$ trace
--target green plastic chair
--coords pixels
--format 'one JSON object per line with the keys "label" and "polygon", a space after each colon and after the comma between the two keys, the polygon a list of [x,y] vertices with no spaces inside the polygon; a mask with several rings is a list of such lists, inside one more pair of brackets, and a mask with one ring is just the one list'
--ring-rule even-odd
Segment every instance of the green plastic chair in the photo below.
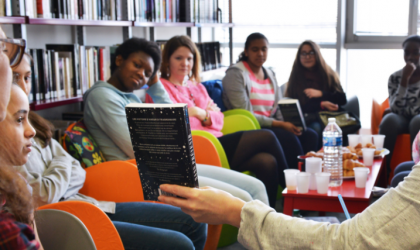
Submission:
{"label": "green plastic chair", "polygon": [[258,121],[255,117],[250,111],[243,109],[231,109],[233,110],[228,110],[223,112],[224,116],[227,117],[231,115],[236,115],[238,114],[246,116],[252,120],[255,125],[256,129],[261,129],[261,127]]}
{"label": "green plastic chair", "polygon": [[216,149],[219,155],[222,167],[225,168],[230,169],[230,166],[225,152],[219,140],[212,134],[206,131],[196,130],[191,131],[192,135],[197,135],[202,136],[209,139],[212,142]]}
{"label": "green plastic chair", "polygon": [[224,125],[221,131],[224,134],[231,134],[240,131],[255,130],[257,129],[253,121],[248,117],[244,115],[238,114],[235,114],[224,117]]}

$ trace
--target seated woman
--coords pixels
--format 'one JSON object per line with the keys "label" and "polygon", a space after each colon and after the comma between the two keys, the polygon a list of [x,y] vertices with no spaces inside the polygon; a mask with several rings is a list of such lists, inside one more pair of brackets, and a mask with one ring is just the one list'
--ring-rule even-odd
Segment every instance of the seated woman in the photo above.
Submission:
{"label": "seated woman", "polygon": [[[91,203],[102,209],[112,221],[116,228],[126,249],[203,249],[206,239],[206,225],[194,222],[191,217],[174,207],[160,204],[135,202],[123,203],[117,203],[97,200],[78,193],[84,184],[86,174],[79,162],[68,154],[56,140],[52,139],[51,124],[35,113],[31,112],[30,119],[38,133],[32,141],[32,151],[26,160],[21,163],[16,167],[32,186],[34,195],[37,199],[37,206],[67,200],[79,200]],[[26,72],[30,71],[30,56],[26,54],[19,66],[13,70],[16,75],[25,76]],[[18,79],[18,83],[26,91],[26,95],[30,94],[31,82],[23,77]],[[17,87],[21,91],[13,90],[19,94],[12,97],[17,102],[27,101],[27,96]]]}
{"label": "seated woman", "polygon": [[384,147],[390,150],[390,154],[386,157],[388,170],[390,172],[390,164],[397,137],[399,134],[410,133],[411,145],[420,128],[420,100],[419,96],[420,92],[420,36],[415,35],[407,38],[402,45],[404,49],[404,60],[406,64],[403,69],[397,71],[391,75],[388,82],[389,100],[391,112],[384,116],[381,122],[379,133],[386,135],[384,143]]}
{"label": "seated woman", "polygon": [[[140,99],[132,92],[148,84],[150,88],[146,91],[156,103],[173,103],[162,85],[158,80],[156,73],[159,68],[161,60],[160,50],[156,44],[143,39],[133,38],[126,41],[117,48],[115,56],[111,63],[112,76],[107,82],[99,81],[84,94],[84,122],[107,160],[120,160],[135,159],[128,128],[125,111],[125,106],[130,103],[141,103]],[[219,188],[248,201],[258,199],[268,204],[267,193],[263,183],[253,177],[222,168],[197,164],[200,186],[210,186]]]}
{"label": "seated woman", "polygon": [[[299,47],[289,80],[287,84],[287,88],[285,96],[291,98],[298,99],[302,108],[307,126],[315,130],[318,135],[319,148],[322,147],[322,136],[324,126],[320,121],[318,115],[318,111],[338,111],[341,106],[347,103],[346,95],[343,90],[338,76],[325,61],[321,54],[319,46],[314,41],[306,40]],[[347,136],[343,134],[343,141],[347,141]]]}
{"label": "seated woman", "polygon": [[317,135],[313,130],[309,129],[305,131],[301,131],[291,123],[283,121],[277,106],[278,101],[283,97],[274,74],[272,71],[263,67],[268,55],[268,40],[263,34],[257,33],[250,34],[246,41],[244,50],[239,57],[239,62],[228,69],[223,80],[223,98],[225,105],[228,109],[245,109],[252,112],[263,128],[271,130],[276,136],[283,148],[288,166],[296,169],[298,165],[297,156],[317,149]]}
{"label": "seated woman", "polygon": [[27,98],[23,92],[17,85],[13,85],[12,90],[9,94],[11,97],[7,109],[6,117],[4,121],[0,122],[0,175],[1,179],[0,184],[0,222],[1,234],[0,249],[38,249],[40,246],[32,230],[27,224],[34,226],[33,215],[33,204],[30,189],[24,179],[13,169],[13,165],[22,164],[26,162],[29,152],[31,152],[31,139],[35,134],[34,130],[27,120],[27,114],[29,111],[29,104]]}
{"label": "seated woman", "polygon": [[223,126],[223,115],[208,94],[205,88],[200,82],[200,55],[195,45],[188,36],[175,36],[166,43],[163,51],[161,71],[161,81],[174,103],[187,103],[188,105],[190,124],[192,130],[204,130],[210,132],[218,138],[226,153],[231,169],[238,171],[251,171],[255,173],[257,178],[263,182],[266,186],[271,206],[274,207],[279,182],[282,187],[285,187],[284,176],[283,170],[288,168],[282,148],[278,141],[272,132],[265,130],[243,131],[227,135],[220,133]]}
{"label": "seated woman", "polygon": [[[30,137],[33,133],[33,129],[27,125],[22,117],[28,112],[28,106],[22,106],[18,105],[14,102],[9,102],[11,94],[12,78],[11,64],[19,63],[19,59],[12,61],[22,51],[17,46],[6,41],[6,37],[0,25],[0,75],[2,76],[0,80],[0,131],[7,131],[7,135],[0,137],[0,236],[0,249],[26,249],[30,250],[41,249],[40,242],[37,237],[35,224],[33,220],[33,205],[30,191],[24,179],[13,169],[13,165],[21,163],[22,160],[26,159],[24,152],[28,150],[27,145],[28,141],[18,140],[22,136],[14,137],[23,130],[28,130],[26,134]],[[20,128],[18,129],[10,124],[19,124]],[[16,48],[8,51],[4,48]],[[9,155],[17,155],[11,159]]]}

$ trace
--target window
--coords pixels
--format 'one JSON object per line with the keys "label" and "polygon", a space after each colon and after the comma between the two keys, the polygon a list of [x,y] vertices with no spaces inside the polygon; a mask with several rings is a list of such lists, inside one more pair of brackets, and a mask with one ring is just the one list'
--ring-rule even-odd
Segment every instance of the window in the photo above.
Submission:
{"label": "window", "polygon": [[[288,0],[260,0],[257,2],[254,0],[233,0],[232,4],[233,12],[233,22],[236,26],[233,30],[233,43],[244,43],[248,35],[254,32],[260,32],[266,35],[270,43],[296,43],[298,44],[307,39],[311,39],[319,43],[336,43],[337,0],[296,0],[292,1]],[[241,25],[253,25],[252,26],[239,27]]]}
{"label": "window", "polygon": [[360,1],[355,0],[355,26],[354,31],[356,35],[365,35],[388,36],[404,36],[408,35],[409,11],[409,0],[358,0]]}
{"label": "window", "polygon": [[372,99],[375,99],[379,103],[381,103],[388,98],[388,88],[387,86],[389,77],[391,74],[404,67],[405,63],[403,57],[403,49],[387,50],[380,49],[374,50],[364,50],[348,50],[347,55],[347,85],[344,89],[348,98],[357,95],[359,100],[360,110],[360,119],[362,124],[362,128],[370,128],[371,124],[371,115]]}

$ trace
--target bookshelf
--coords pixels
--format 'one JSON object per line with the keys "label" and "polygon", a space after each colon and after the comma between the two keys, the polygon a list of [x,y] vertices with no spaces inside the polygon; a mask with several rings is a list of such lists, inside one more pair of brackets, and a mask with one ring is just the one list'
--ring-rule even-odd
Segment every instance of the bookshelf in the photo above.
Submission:
{"label": "bookshelf", "polygon": [[[134,11],[132,16],[126,13],[127,21],[105,20],[69,19],[49,18],[33,18],[34,15],[19,9],[21,16],[8,16],[0,17],[0,24],[8,24],[12,26],[9,30],[9,36],[12,36],[10,31],[12,30],[14,38],[23,38],[30,41],[35,37],[37,42],[29,48],[37,48],[44,47],[43,43],[58,43],[52,40],[56,34],[59,36],[66,35],[71,37],[71,42],[80,45],[95,44],[91,41],[87,42],[87,35],[94,38],[95,32],[91,35],[87,33],[93,32],[87,27],[104,27],[114,37],[113,42],[103,38],[103,44],[114,45],[116,39],[120,41],[120,31],[114,29],[121,27],[122,41],[132,37],[134,27],[136,35],[142,37],[139,33],[151,41],[155,41],[155,29],[164,28],[185,28],[187,35],[192,36],[191,30],[195,28],[193,35],[197,35],[198,42],[201,43],[201,28],[211,28],[213,33],[215,28],[229,28],[230,32],[230,40],[232,40],[231,36],[234,25],[232,21],[231,13],[229,13],[229,19],[222,20],[230,23],[214,23],[215,19],[207,20],[201,16],[201,22],[195,22],[193,14],[191,14],[191,22],[153,22],[141,20],[142,21],[135,20]],[[35,101],[30,104],[31,110],[38,111],[72,104],[83,103],[82,96],[68,98]],[[225,71],[227,67],[204,71],[202,75],[213,75],[213,72]],[[44,36],[32,30],[40,30],[30,26],[37,26],[47,31],[48,36]],[[224,3],[226,8],[231,12],[232,0],[226,0],[228,6]],[[163,20],[160,16],[157,20]],[[61,30],[59,34],[54,33]],[[94,28],[99,30],[104,28]],[[45,27],[51,26],[50,29]],[[29,28],[32,32],[28,31]]]}
{"label": "bookshelf", "polygon": [[75,103],[79,103],[83,101],[83,97],[81,96],[77,96],[79,97],[74,97],[63,99],[55,99],[43,101],[39,101],[30,103],[30,109],[34,111],[37,111],[52,108]]}

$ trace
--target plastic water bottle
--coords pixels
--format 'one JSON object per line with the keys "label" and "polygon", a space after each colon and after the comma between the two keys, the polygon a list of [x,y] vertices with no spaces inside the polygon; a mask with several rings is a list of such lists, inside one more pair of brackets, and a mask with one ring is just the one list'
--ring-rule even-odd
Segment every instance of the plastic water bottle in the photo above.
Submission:
{"label": "plastic water bottle", "polygon": [[338,186],[342,185],[343,179],[342,156],[342,132],[340,128],[336,123],[336,118],[328,118],[328,124],[325,128],[323,132],[323,138],[324,160],[324,164],[325,172],[331,173],[330,181],[329,186]]}

